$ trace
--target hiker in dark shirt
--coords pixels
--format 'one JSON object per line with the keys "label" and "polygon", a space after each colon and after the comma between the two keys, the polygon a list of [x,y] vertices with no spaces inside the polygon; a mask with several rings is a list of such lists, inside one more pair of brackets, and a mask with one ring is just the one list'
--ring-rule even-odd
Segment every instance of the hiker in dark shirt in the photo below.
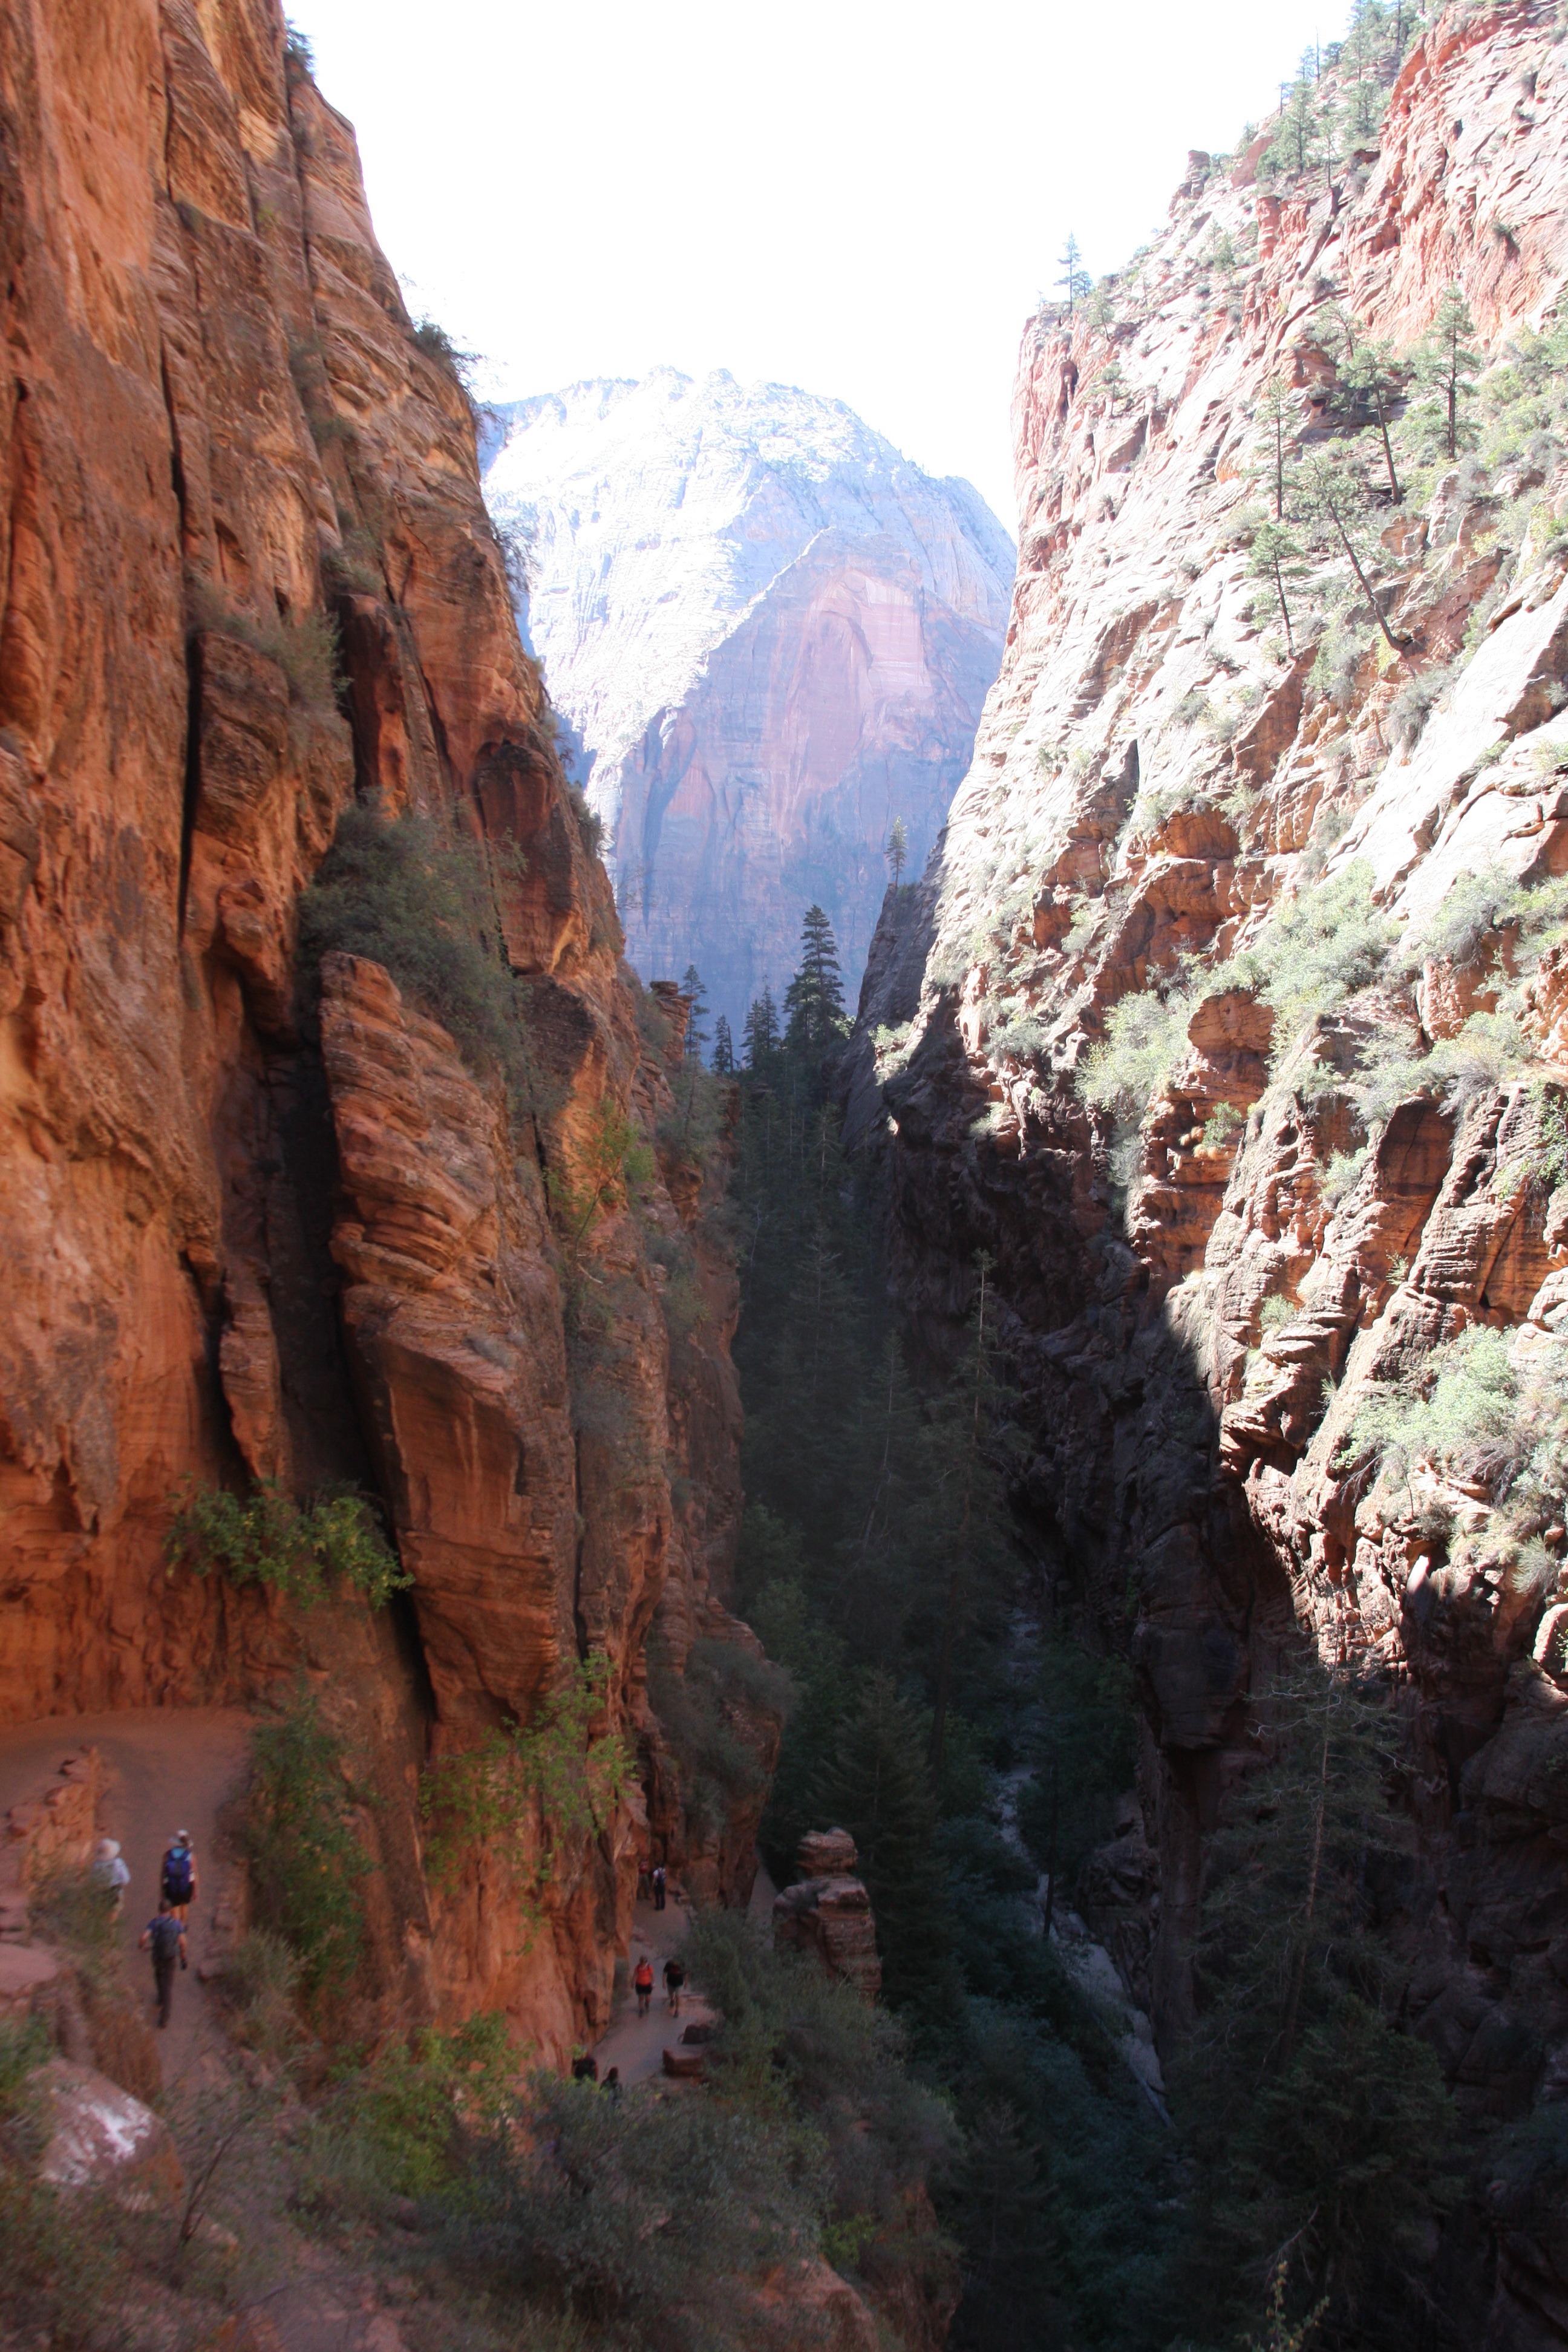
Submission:
{"label": "hiker in dark shirt", "polygon": [[653,1898],[656,1911],[661,1912],[666,1908],[667,1894],[667,1882],[665,1866],[661,1864],[655,1867],[652,1874]]}
{"label": "hiker in dark shirt", "polygon": [[682,1963],[674,1957],[666,1961],[663,1975],[667,1991],[668,2011],[673,2015],[679,2015],[681,1990],[685,1981],[686,1973]]}
{"label": "hiker in dark shirt", "polygon": [[574,2060],[571,2071],[573,2080],[597,2083],[597,2061],[591,2053],[582,2053]]}
{"label": "hiker in dark shirt", "polygon": [[174,1976],[176,1964],[183,1969],[187,1964],[184,1927],[166,1896],[161,1900],[157,1916],[149,1921],[139,1941],[139,1948],[152,1951],[159,2028],[165,2028],[170,2021]]}

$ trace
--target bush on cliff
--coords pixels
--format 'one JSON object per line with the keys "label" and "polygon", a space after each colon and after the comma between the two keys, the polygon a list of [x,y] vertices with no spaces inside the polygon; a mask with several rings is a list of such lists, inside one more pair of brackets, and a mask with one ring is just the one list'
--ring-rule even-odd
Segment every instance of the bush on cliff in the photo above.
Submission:
{"label": "bush on cliff", "polygon": [[276,1481],[259,1481],[248,1497],[187,1481],[181,1492],[164,1550],[169,1566],[186,1565],[201,1577],[219,1570],[238,1586],[256,1581],[310,1609],[339,1584],[346,1584],[375,1608],[412,1583],[383,1534],[372,1505],[363,1496],[347,1491],[302,1507],[295,1502]]}
{"label": "bush on cliff", "polygon": [[252,1778],[246,1821],[253,1910],[279,1934],[300,1958],[301,1988],[309,1997],[331,1996],[344,1990],[362,1957],[365,1929],[359,1886],[373,1865],[360,1837],[356,1814],[363,1799],[350,1782],[344,1741],[326,1723],[315,1695],[302,1683],[275,1720],[259,1725],[252,1737]]}
{"label": "bush on cliff", "polygon": [[366,806],[343,811],[331,848],[300,903],[300,957],[302,970],[314,979],[323,955],[337,950],[381,962],[413,1004],[447,1029],[464,1057],[481,1075],[500,1070],[516,1089],[530,1078],[518,992],[499,949],[494,895],[483,847],[411,814],[391,822]]}

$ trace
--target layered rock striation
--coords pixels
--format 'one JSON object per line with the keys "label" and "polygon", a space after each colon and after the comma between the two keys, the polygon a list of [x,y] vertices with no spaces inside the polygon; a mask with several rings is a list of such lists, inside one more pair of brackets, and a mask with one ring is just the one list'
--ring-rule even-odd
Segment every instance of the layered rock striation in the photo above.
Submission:
{"label": "layered rock striation", "polygon": [[779,995],[796,961],[801,912],[815,898],[830,913],[853,987],[883,896],[887,834],[901,816],[918,862],[932,844],[969,761],[977,719],[1000,656],[1014,552],[1004,530],[967,483],[930,478],[840,404],[778,385],[741,386],[721,371],[700,382],[664,369],[639,382],[590,382],[499,408],[486,447],[485,494],[527,573],[526,625],[573,737],[590,802],[602,819],[629,955],[645,974],[696,965],[737,1034],[750,1000],[769,983]]}
{"label": "layered rock striation", "polygon": [[[742,1814],[692,1833],[647,1685],[647,1632],[668,1619],[681,1641],[750,1642],[722,1605],[739,1509],[732,1276],[709,1221],[718,1168],[676,1137],[568,1247],[548,1188],[574,1185],[607,1115],[649,1140],[670,1110],[670,1034],[625,966],[610,887],[563,783],[538,672],[518,640],[502,557],[481,499],[470,408],[437,338],[415,331],[368,219],[352,129],[317,92],[275,0],[121,0],[8,10],[0,35],[5,391],[0,411],[0,1501],[5,1555],[0,1707],[5,1720],[132,1706],[260,1700],[303,1673],[374,1790],[371,1993],[406,2016],[500,2005],[551,2056],[603,2019],[654,1794],[670,1861],[701,1860],[714,1893],[744,1894],[751,1850]],[[489,869],[500,965],[518,989],[536,1091],[525,1108],[366,957],[327,954],[317,990],[297,961],[300,898],[354,802],[420,818]],[[481,1853],[451,1888],[427,1882],[416,1789],[425,1762],[530,1715],[591,1654],[605,1660],[602,1716],[641,1759],[609,1819],[555,1851],[533,1919],[504,1855]],[[164,1561],[179,1492],[255,1480],[305,1496],[346,1482],[378,1496],[412,1584],[379,1613],[341,1595],[313,1608]],[[673,1337],[660,1285],[679,1259],[699,1297]],[[778,1727],[754,1707],[741,1729],[765,1759]]]}
{"label": "layered rock striation", "polygon": [[[1505,1510],[1503,1453],[1419,1432],[1411,1412],[1444,1365],[1486,1363],[1514,1422],[1560,1413],[1564,1281],[1560,950],[1531,960],[1568,857],[1568,532],[1560,343],[1535,342],[1568,276],[1568,89],[1554,16],[1531,4],[1438,18],[1405,58],[1376,142],[1329,173],[1258,184],[1263,139],[1234,160],[1194,155],[1166,227],[1089,316],[1040,315],[1026,330],[1016,404],[1021,552],[1005,662],[946,832],[920,885],[890,898],[870,956],[847,1088],[852,1131],[887,1160],[895,1285],[931,1360],[955,1352],[981,1247],[995,1258],[1035,1446],[1017,1504],[1048,1580],[1089,1603],[1105,1641],[1131,1643],[1147,1734],[1141,1788],[1159,1900],[1118,1901],[1118,1960],[1171,2050],[1193,2015],[1190,1963],[1208,1832],[1258,1759],[1255,1695],[1304,1628],[1325,1661],[1379,1677],[1408,1719],[1411,1883],[1394,1911],[1412,2026],[1436,2045],[1466,2117],[1495,2123],[1557,2098],[1568,2053],[1568,1682],[1562,1670],[1563,1520],[1549,1500]],[[1398,357],[1428,331],[1452,284],[1475,322],[1458,454],[1402,426],[1392,497],[1368,395],[1349,381],[1343,317]],[[1563,2342],[1555,2223],[1497,2210],[1497,2344]],[[1263,415],[1278,383],[1298,535],[1283,609],[1256,551],[1272,502]],[[1358,579],[1302,486],[1356,425]],[[1394,417],[1420,397],[1408,368],[1395,371]]]}

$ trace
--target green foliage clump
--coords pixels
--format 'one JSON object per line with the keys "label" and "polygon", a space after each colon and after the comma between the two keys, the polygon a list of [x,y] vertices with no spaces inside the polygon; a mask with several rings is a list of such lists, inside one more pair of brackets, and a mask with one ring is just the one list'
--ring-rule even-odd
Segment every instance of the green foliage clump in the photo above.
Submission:
{"label": "green foliage clump", "polygon": [[780,1666],[737,1643],[705,1638],[691,1644],[682,1674],[675,1674],[658,1648],[649,1645],[649,1693],[656,1714],[679,1769],[682,1800],[689,1817],[700,1834],[720,1829],[739,1801],[762,1795],[767,1779],[756,1745],[744,1736],[747,1721],[784,1715],[789,1700],[788,1675]]}
{"label": "green foliage clump", "polygon": [[1232,987],[1247,988],[1276,1013],[1274,1057],[1277,1063],[1310,1020],[1340,1004],[1378,979],[1399,936],[1397,925],[1376,908],[1373,899],[1373,874],[1366,863],[1357,860],[1339,874],[1273,908],[1254,941],[1207,976],[1211,992]]}
{"label": "green foliage clump", "polygon": [[[790,2134],[815,2171],[827,2259],[875,2279],[894,2261],[909,2262],[907,2194],[942,2169],[959,2146],[945,2104],[912,2077],[903,2063],[905,2035],[895,2021],[803,1958],[773,1949],[742,1916],[710,1911],[699,1917],[684,1948],[688,1965],[721,2012],[722,2023],[710,2053],[714,2095],[725,2105]],[[927,2252],[935,2267],[945,2269],[951,2257],[940,2242]]]}
{"label": "green foliage clump", "polygon": [[1489,959],[1500,948],[1506,932],[1531,950],[1555,942],[1568,911],[1568,877],[1527,887],[1496,864],[1456,877],[1411,943],[1411,955],[1443,957],[1461,966]]}
{"label": "green foliage clump", "polygon": [[164,1548],[170,1568],[184,1564],[201,1576],[221,1571],[237,1585],[257,1581],[310,1609],[342,1582],[375,1607],[384,1606],[393,1592],[413,1584],[382,1533],[371,1504],[362,1496],[347,1491],[307,1506],[298,1505],[274,1480],[258,1482],[248,1497],[187,1481],[176,1498],[177,1507]]}
{"label": "green foliage clump", "polygon": [[528,1091],[531,1080],[519,990],[499,950],[493,890],[483,848],[412,814],[390,822],[367,806],[344,810],[332,847],[300,903],[300,949],[302,969],[314,974],[326,952],[339,950],[378,961],[418,1008],[448,1030],[465,1058],[482,1074],[500,1070],[516,1090]]}
{"label": "green foliage clump", "polygon": [[1568,1365],[1555,1347],[1515,1361],[1505,1331],[1477,1325],[1434,1351],[1420,1370],[1367,1396],[1341,1444],[1341,1463],[1346,1467],[1376,1462],[1382,1480],[1407,1483],[1414,1468],[1423,1463],[1453,1476],[1483,1481],[1497,1501],[1511,1500],[1519,1516],[1546,1524],[1544,1513],[1557,1513],[1568,1490]]}
{"label": "green foliage clump", "polygon": [[586,1835],[600,1835],[635,1769],[635,1755],[620,1734],[605,1727],[610,1675],[609,1660],[596,1653],[575,1665],[566,1684],[542,1702],[531,1725],[495,1727],[474,1748],[437,1759],[421,1777],[421,1811],[429,1827],[425,1859],[433,1881],[456,1883],[480,1843],[494,1845],[530,1895],[537,1898],[561,1850]]}
{"label": "green foliage clump", "polygon": [[231,637],[274,661],[284,674],[291,704],[304,720],[333,712],[342,683],[336,624],[329,614],[311,606],[286,619],[280,615],[267,621],[232,607],[205,583],[196,583],[188,593],[188,625],[193,634],[206,631]]}
{"label": "green foliage clump", "polygon": [[1089,1052],[1078,1081],[1079,1097],[1089,1107],[1110,1112],[1121,1127],[1137,1127],[1152,1101],[1163,1092],[1186,1049],[1194,999],[1189,991],[1173,984],[1164,994],[1153,987],[1124,996],[1107,1014],[1105,1037]]}
{"label": "green foliage clump", "polygon": [[310,1998],[329,1998],[345,1990],[363,1952],[364,1925],[358,1887],[373,1865],[359,1833],[355,1811],[363,1800],[350,1783],[343,1741],[325,1723],[316,1696],[302,1684],[276,1720],[259,1725],[251,1738],[251,1786],[245,1822],[254,1908],[299,1958],[300,1988]]}
{"label": "green foliage clump", "polygon": [[638,1188],[651,1181],[655,1167],[653,1156],[634,1122],[607,1094],[595,1107],[564,1162],[549,1170],[546,1185],[569,1257],[578,1255],[595,1223],[605,1215],[627,1205]]}
{"label": "green foliage clump", "polygon": [[491,2136],[468,2176],[465,2197],[447,2221],[442,2248],[447,2270],[499,2314],[514,2319],[539,2304],[568,2312],[633,2352],[741,2352],[751,2323],[735,2284],[768,2264],[815,2252],[823,2195],[820,2147],[814,2139],[709,2096],[675,2099],[632,2097],[617,2106],[593,2085],[540,2074],[529,2085],[526,2137],[503,2128]]}
{"label": "green foliage clump", "polygon": [[367,2067],[351,2078],[325,2120],[329,2142],[345,2134],[358,2140],[361,2158],[385,2195],[425,2200],[458,2182],[467,2144],[514,2107],[518,2061],[503,2013],[479,2012],[447,2033],[428,2027],[388,2042]]}

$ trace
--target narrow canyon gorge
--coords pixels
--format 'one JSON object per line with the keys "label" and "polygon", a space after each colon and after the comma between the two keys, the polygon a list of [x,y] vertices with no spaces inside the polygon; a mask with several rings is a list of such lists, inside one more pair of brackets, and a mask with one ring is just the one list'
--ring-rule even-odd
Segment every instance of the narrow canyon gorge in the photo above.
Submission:
{"label": "narrow canyon gorge", "polygon": [[[1015,393],[1019,553],[968,485],[925,476],[836,402],[665,370],[479,411],[448,336],[410,310],[371,223],[355,142],[276,0],[18,0],[0,15],[0,2343],[353,2352],[1545,2352],[1568,2344],[1568,43],[1549,0],[1397,13],[1370,0],[1255,136],[1190,162],[1164,226],[1127,268],[1029,320]],[[124,1990],[98,1836],[172,1834],[183,1736],[206,1883],[171,2036]],[[690,1051],[689,963],[735,1031],[765,987],[785,1015],[732,1073]],[[106,2202],[89,2208],[58,2117],[99,2098]],[[924,871],[886,881],[895,817]]]}

